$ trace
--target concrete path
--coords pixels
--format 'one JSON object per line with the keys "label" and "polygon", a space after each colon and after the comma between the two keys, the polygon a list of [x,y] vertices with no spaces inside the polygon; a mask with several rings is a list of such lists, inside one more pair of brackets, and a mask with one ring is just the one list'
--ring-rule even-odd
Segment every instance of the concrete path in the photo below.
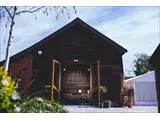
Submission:
{"label": "concrete path", "polygon": [[126,107],[120,108],[110,107],[112,108],[95,108],[90,106],[78,105],[64,105],[64,106],[69,112],[74,113],[156,113],[158,112],[157,107],[158,106],[134,106],[131,108]]}

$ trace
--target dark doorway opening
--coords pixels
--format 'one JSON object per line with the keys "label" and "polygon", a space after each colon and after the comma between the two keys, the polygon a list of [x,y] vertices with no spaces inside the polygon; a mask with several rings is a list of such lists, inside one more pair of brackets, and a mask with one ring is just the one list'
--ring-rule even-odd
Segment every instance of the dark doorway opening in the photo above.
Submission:
{"label": "dark doorway opening", "polygon": [[81,62],[73,62],[71,63],[64,63],[62,69],[62,82],[61,99],[62,97],[61,102],[63,104],[85,104],[91,102],[89,101],[90,93],[90,66],[88,64]]}
{"label": "dark doorway opening", "polygon": [[100,69],[99,60],[94,63],[90,64],[89,62],[79,61],[78,60],[74,61],[67,61],[59,62],[55,60],[53,60],[52,69],[52,84],[51,95],[51,99],[53,99],[60,102],[62,104],[79,104],[83,105],[84,104],[99,104],[100,102]]}

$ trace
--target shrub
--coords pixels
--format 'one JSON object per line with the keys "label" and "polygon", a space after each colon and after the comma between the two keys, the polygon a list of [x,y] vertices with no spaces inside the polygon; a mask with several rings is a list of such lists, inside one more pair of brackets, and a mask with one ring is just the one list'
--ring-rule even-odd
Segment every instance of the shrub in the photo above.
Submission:
{"label": "shrub", "polygon": [[[102,102],[108,99],[107,96],[107,92],[108,92],[106,87],[101,85],[99,88],[100,92],[101,102]],[[98,92],[98,87],[95,87],[92,92],[93,94],[91,95],[97,97],[97,95],[96,95]]]}
{"label": "shrub", "polygon": [[5,72],[3,67],[0,67],[0,112],[20,112],[29,113],[33,112],[36,113],[40,112],[45,113],[52,113],[50,112],[57,113],[64,113],[69,112],[64,108],[57,102],[53,100],[41,99],[43,98],[38,97],[30,99],[22,100],[20,98],[19,94],[16,90],[15,83],[11,78],[11,77],[7,75],[7,72]]}
{"label": "shrub", "polygon": [[[99,87],[100,89],[100,93],[105,94],[107,93],[107,88],[105,86],[101,86]],[[95,87],[93,90],[93,92],[98,92],[98,87]]]}
{"label": "shrub", "polygon": [[15,104],[17,99],[20,99],[20,97],[17,91],[16,90],[14,81],[12,81],[11,76],[10,78],[7,74],[7,72],[5,72],[3,67],[0,67],[0,111],[2,112],[6,112],[13,111],[14,107],[14,103]]}
{"label": "shrub", "polygon": [[124,104],[123,102],[124,106],[128,106],[128,96],[124,96]]}
{"label": "shrub", "polygon": [[104,86],[100,86],[100,92],[103,94],[107,93],[107,88]]}
{"label": "shrub", "polygon": [[39,97],[34,97],[36,98],[28,99],[24,100],[21,104],[21,111],[19,112],[28,113],[64,113],[69,112],[64,108],[57,102],[53,100],[51,100],[43,99]]}

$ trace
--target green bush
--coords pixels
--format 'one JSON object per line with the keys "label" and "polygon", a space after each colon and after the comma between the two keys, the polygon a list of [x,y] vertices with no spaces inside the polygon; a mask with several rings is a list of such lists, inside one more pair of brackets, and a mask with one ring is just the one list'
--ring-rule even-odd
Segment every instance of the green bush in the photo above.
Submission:
{"label": "green bush", "polygon": [[15,104],[17,99],[20,99],[20,97],[17,91],[16,90],[15,84],[13,80],[12,82],[11,76],[10,78],[7,74],[7,72],[5,72],[3,67],[0,67],[0,112],[3,111],[1,112],[6,112],[13,111],[14,107],[14,103]]}
{"label": "green bush", "polygon": [[15,83],[7,74],[7,72],[5,72],[3,67],[0,67],[0,112],[16,112],[33,113],[40,113],[38,112],[47,113],[64,113],[69,112],[64,108],[57,102],[53,100],[41,99],[43,98],[38,97],[30,99],[28,99],[24,100],[20,99],[20,95],[19,94],[16,90]]}
{"label": "green bush", "polygon": [[23,101],[20,106],[21,106],[21,111],[19,112],[28,113],[67,113],[68,111],[64,108],[57,102],[53,100],[49,100],[40,98],[41,97],[35,97],[35,98],[23,100]]}

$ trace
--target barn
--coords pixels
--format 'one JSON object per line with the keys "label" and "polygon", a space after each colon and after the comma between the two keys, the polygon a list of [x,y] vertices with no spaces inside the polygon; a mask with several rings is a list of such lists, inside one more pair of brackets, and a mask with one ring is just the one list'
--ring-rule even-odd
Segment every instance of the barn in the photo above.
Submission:
{"label": "barn", "polygon": [[[39,91],[44,91],[46,85],[51,87],[47,93],[47,91],[42,94],[48,97],[60,101],[61,104],[78,104],[85,101],[85,102],[99,105],[102,101],[100,86],[105,86],[107,89],[105,99],[110,100],[114,103],[115,106],[121,106],[121,89],[123,85],[122,83],[123,69],[123,65],[122,56],[128,51],[118,44],[95,29],[83,21],[78,17],[71,22],[50,35],[28,48],[12,56],[10,60],[9,69],[9,75],[11,75],[14,80],[19,81],[18,89],[23,96],[27,97],[34,94],[36,96]],[[3,65],[5,61],[1,61],[1,65]]]}

